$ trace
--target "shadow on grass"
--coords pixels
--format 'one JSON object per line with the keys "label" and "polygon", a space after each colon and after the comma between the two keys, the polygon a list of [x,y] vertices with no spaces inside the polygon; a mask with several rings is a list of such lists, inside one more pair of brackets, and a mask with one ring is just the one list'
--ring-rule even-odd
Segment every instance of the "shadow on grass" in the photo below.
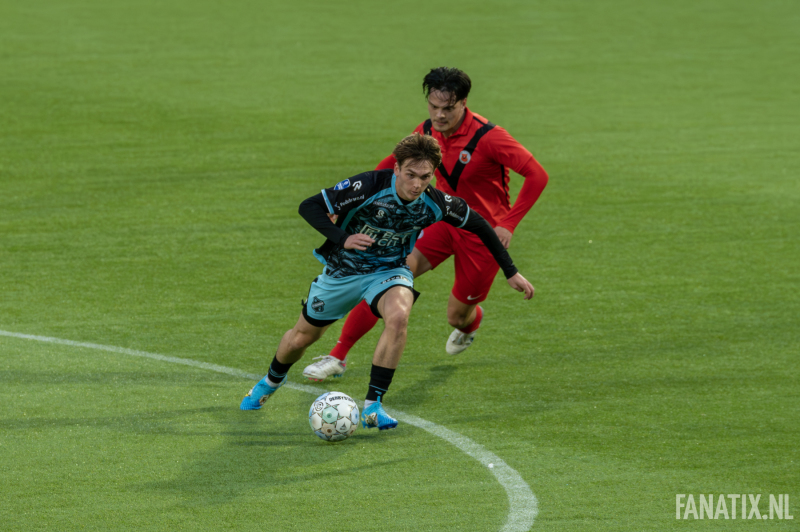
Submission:
{"label": "shadow on grass", "polygon": [[240,497],[252,497],[254,493],[276,493],[275,487],[308,483],[316,485],[333,485],[346,477],[376,478],[389,473],[389,469],[408,468],[414,457],[396,457],[386,448],[387,436],[394,442],[412,435],[401,430],[393,431],[389,434],[359,428],[351,438],[337,443],[324,442],[314,435],[303,416],[296,423],[289,422],[296,431],[286,430],[286,417],[280,419],[281,432],[270,430],[263,415],[256,415],[252,412],[239,412],[227,408],[214,410],[212,414],[221,429],[213,435],[223,437],[222,445],[193,456],[175,478],[140,484],[132,489],[178,493],[183,497],[189,497],[196,503],[216,505],[223,504]]}
{"label": "shadow on grass", "polygon": [[387,403],[387,407],[394,405],[401,409],[417,406],[424,403],[433,396],[443,396],[447,394],[443,387],[452,377],[457,372],[458,367],[454,365],[440,365],[429,368],[429,376],[425,379],[420,379],[412,385],[399,391],[393,399],[392,403]]}

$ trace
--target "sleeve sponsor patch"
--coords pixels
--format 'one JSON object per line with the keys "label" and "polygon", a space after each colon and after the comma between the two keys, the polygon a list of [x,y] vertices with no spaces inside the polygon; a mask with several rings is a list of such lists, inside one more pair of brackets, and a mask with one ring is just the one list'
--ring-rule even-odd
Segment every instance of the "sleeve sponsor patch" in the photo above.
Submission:
{"label": "sleeve sponsor patch", "polygon": [[328,206],[332,214],[343,214],[354,208],[358,208],[368,196],[369,183],[364,183],[364,176],[361,174],[341,181],[332,187],[324,190],[324,196],[328,202]]}
{"label": "sleeve sponsor patch", "polygon": [[443,219],[446,222],[456,227],[460,227],[464,224],[469,213],[469,208],[466,202],[461,198],[450,196],[445,196]]}

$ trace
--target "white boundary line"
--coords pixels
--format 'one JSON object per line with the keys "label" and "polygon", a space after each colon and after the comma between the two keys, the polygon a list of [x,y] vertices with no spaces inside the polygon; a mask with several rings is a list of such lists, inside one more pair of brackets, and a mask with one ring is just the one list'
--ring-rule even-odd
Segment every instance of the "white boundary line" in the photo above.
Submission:
{"label": "white boundary line", "polygon": [[[522,478],[517,471],[510,467],[499,457],[470,439],[442,426],[415,416],[391,408],[392,414],[402,421],[411,425],[422,429],[448,442],[486,467],[493,473],[507,494],[509,502],[509,514],[501,532],[527,532],[531,528],[538,513],[538,501],[528,485]],[[0,330],[0,336],[99,350],[132,356],[141,357],[199,368],[251,380],[260,380],[262,376],[223,366],[198,361],[112,346],[18,333]],[[287,382],[285,386],[303,392],[319,395],[325,391],[311,386]]]}

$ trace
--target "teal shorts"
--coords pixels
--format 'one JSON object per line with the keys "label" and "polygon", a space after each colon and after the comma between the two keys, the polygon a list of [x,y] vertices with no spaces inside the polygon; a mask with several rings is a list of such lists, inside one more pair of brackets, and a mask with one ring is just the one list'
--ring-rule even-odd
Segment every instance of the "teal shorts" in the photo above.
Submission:
{"label": "teal shorts", "polygon": [[418,294],[413,289],[413,276],[410,270],[406,268],[396,268],[369,274],[348,276],[340,278],[332,278],[323,273],[312,282],[307,299],[303,307],[303,315],[310,324],[319,327],[328,325],[343,317],[364,299],[369,304],[373,311],[377,315],[376,305],[379,298],[386,290],[395,286],[405,286],[414,292],[415,298]]}

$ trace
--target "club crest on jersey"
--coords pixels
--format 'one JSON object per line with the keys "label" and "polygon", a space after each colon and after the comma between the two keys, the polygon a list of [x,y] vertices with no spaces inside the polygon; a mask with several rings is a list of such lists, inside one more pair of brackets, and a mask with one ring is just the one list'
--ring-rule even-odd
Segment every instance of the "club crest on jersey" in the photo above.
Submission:
{"label": "club crest on jersey", "polygon": [[343,190],[349,187],[351,185],[349,178],[338,183],[334,186],[334,190]]}
{"label": "club crest on jersey", "polygon": [[465,150],[461,151],[459,156],[459,160],[462,164],[466,164],[470,162],[471,158],[471,154],[468,150]]}

